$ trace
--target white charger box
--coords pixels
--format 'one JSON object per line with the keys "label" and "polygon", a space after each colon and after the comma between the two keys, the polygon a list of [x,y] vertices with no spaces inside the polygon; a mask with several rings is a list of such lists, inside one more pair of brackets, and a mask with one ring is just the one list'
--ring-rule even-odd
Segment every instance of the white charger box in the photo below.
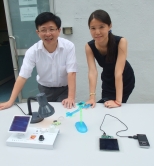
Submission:
{"label": "white charger box", "polygon": [[[48,128],[43,130],[43,133],[41,128],[30,127],[26,130],[28,131],[24,134],[17,133],[13,133],[8,139],[7,138],[6,145],[11,146],[23,147],[28,148],[45,149],[49,149],[49,150],[53,149],[53,144],[54,146],[55,141],[60,130],[57,128],[53,129],[55,130],[51,132],[50,131]],[[44,136],[44,140],[43,141],[39,141],[39,136],[42,135]]]}

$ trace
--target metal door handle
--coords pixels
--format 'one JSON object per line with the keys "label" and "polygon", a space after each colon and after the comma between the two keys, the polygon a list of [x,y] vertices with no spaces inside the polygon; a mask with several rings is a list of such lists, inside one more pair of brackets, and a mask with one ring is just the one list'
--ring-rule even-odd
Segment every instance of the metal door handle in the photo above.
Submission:
{"label": "metal door handle", "polygon": [[17,64],[17,68],[14,68],[15,71],[19,69],[16,69],[19,67],[18,62],[18,56],[16,46],[15,37],[13,36],[9,36],[10,39],[13,39],[13,45],[15,53],[15,56]]}
{"label": "metal door handle", "polygon": [[11,38],[15,40],[15,37],[13,36],[9,36],[9,38]]}

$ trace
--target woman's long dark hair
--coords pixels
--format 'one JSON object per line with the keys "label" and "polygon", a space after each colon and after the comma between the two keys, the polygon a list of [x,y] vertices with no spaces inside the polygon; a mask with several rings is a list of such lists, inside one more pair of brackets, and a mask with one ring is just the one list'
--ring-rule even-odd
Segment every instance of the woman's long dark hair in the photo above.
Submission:
{"label": "woman's long dark hair", "polygon": [[[106,11],[102,10],[97,10],[93,12],[90,16],[88,21],[88,25],[90,28],[90,23],[94,18],[108,25],[109,27],[111,24],[111,20],[109,15]],[[115,41],[114,36],[110,30],[108,36],[109,38],[107,46],[107,52],[106,61],[109,62],[114,62],[115,60]]]}

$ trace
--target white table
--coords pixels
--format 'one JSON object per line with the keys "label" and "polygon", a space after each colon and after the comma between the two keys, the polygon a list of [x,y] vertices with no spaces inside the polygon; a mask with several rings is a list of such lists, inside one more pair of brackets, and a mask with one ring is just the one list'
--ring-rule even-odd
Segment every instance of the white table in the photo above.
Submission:
{"label": "white table", "polygon": [[[59,126],[60,132],[55,143],[53,150],[37,149],[28,148],[12,147],[6,146],[6,141],[9,136],[8,129],[13,116],[16,115],[24,115],[17,106],[14,106],[9,109],[0,112],[0,166],[40,166],[47,165],[62,166],[147,166],[154,166],[154,104],[123,104],[123,106],[118,108],[112,109],[105,108],[102,104],[97,104],[95,108],[91,109],[83,110],[83,120],[88,128],[88,132],[82,134],[77,131],[75,127],[75,123],[79,120],[79,112],[73,117],[66,117],[65,114],[68,110],[63,107],[60,103],[51,103],[54,107],[56,111],[54,115],[50,117],[45,119],[41,122],[30,126],[47,127],[51,124],[53,120],[56,120],[59,116],[63,116],[64,118],[61,125]],[[119,152],[108,152],[99,150],[99,139],[103,133],[99,129],[105,114],[110,114],[118,118],[125,123],[128,127],[128,131],[120,133],[122,135],[128,135],[132,136],[138,134],[146,134],[150,144],[150,148],[146,149],[140,148],[137,140],[126,138],[121,138],[116,136],[116,132],[120,130],[126,128],[119,121],[111,117],[107,116],[103,125],[103,128],[107,134],[113,136],[118,139],[119,146],[120,150]],[[18,105],[27,113],[28,108],[26,103],[24,103]],[[33,102],[32,105],[32,111],[38,111],[38,103]],[[69,110],[70,111],[74,110],[78,107]]]}

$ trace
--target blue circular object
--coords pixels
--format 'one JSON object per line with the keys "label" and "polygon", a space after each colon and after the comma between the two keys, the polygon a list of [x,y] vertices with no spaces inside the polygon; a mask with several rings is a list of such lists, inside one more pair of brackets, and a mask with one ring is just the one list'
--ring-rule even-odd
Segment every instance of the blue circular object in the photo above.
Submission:
{"label": "blue circular object", "polygon": [[83,121],[81,122],[76,122],[75,125],[76,129],[81,133],[84,133],[88,131],[86,130],[88,130],[86,125]]}

